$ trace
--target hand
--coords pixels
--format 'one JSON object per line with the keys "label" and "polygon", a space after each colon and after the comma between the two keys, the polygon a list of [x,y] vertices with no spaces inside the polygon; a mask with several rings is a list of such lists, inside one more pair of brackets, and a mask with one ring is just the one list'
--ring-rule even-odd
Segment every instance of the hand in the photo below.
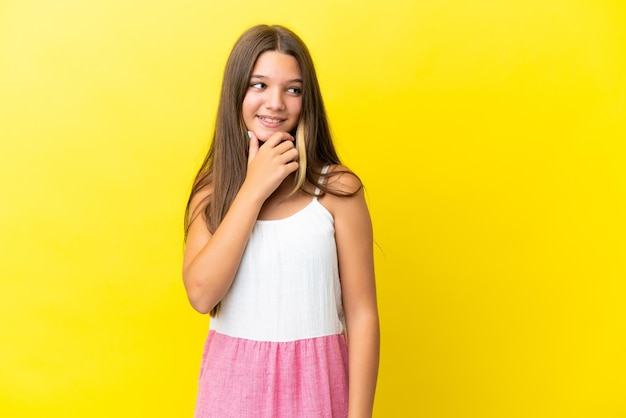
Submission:
{"label": "hand", "polygon": [[248,168],[244,185],[260,195],[258,196],[264,201],[273,193],[287,176],[298,169],[298,153],[295,148],[294,139],[291,135],[285,132],[276,132],[268,138],[262,146],[260,146],[259,140],[253,132],[251,135],[249,149]]}

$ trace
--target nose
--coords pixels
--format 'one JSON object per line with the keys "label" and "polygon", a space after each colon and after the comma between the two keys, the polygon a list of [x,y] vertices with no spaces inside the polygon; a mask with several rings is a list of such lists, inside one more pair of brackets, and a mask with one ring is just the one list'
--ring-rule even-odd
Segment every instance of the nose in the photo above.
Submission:
{"label": "nose", "polygon": [[281,110],[284,108],[285,104],[283,96],[283,92],[279,88],[267,89],[266,106],[269,109],[276,109]]}

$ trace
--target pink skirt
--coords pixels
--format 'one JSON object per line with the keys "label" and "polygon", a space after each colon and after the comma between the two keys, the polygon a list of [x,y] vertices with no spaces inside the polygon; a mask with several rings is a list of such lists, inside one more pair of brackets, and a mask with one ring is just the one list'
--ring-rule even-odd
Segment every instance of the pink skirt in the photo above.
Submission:
{"label": "pink skirt", "polygon": [[201,365],[195,418],[307,418],[311,417],[346,418],[348,411],[348,359],[346,342],[342,334],[285,342],[267,342],[237,338],[210,331],[206,343]]}

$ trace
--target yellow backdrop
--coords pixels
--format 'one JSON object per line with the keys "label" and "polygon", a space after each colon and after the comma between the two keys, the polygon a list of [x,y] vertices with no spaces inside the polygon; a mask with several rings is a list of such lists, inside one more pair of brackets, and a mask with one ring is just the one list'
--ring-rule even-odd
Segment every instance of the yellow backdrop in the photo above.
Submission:
{"label": "yellow backdrop", "polygon": [[12,417],[188,417],[192,415],[200,357],[209,320],[188,306],[180,277],[183,211],[192,178],[208,146],[225,58],[237,36],[250,25],[261,22],[286,24],[301,35],[313,52],[341,157],[364,179],[375,227],[377,275],[382,326],[382,357],[375,417],[481,418],[524,417],[626,417],[626,329],[626,4],[617,0],[450,0],[273,2],[177,0],[150,1],[100,0],[1,0],[0,17],[0,416]]}

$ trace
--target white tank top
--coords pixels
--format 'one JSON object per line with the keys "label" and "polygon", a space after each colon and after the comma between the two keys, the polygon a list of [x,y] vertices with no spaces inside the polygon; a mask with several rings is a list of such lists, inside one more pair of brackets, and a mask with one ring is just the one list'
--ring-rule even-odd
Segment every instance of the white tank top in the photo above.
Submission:
{"label": "white tank top", "polygon": [[[334,218],[315,196],[308,205],[296,213],[286,218],[277,220],[257,220],[249,239],[233,284],[222,301],[219,314],[211,320],[211,330],[234,337],[262,341],[284,342],[344,333],[345,324],[338,270],[337,253],[334,232]],[[319,188],[314,194],[319,195]]]}

